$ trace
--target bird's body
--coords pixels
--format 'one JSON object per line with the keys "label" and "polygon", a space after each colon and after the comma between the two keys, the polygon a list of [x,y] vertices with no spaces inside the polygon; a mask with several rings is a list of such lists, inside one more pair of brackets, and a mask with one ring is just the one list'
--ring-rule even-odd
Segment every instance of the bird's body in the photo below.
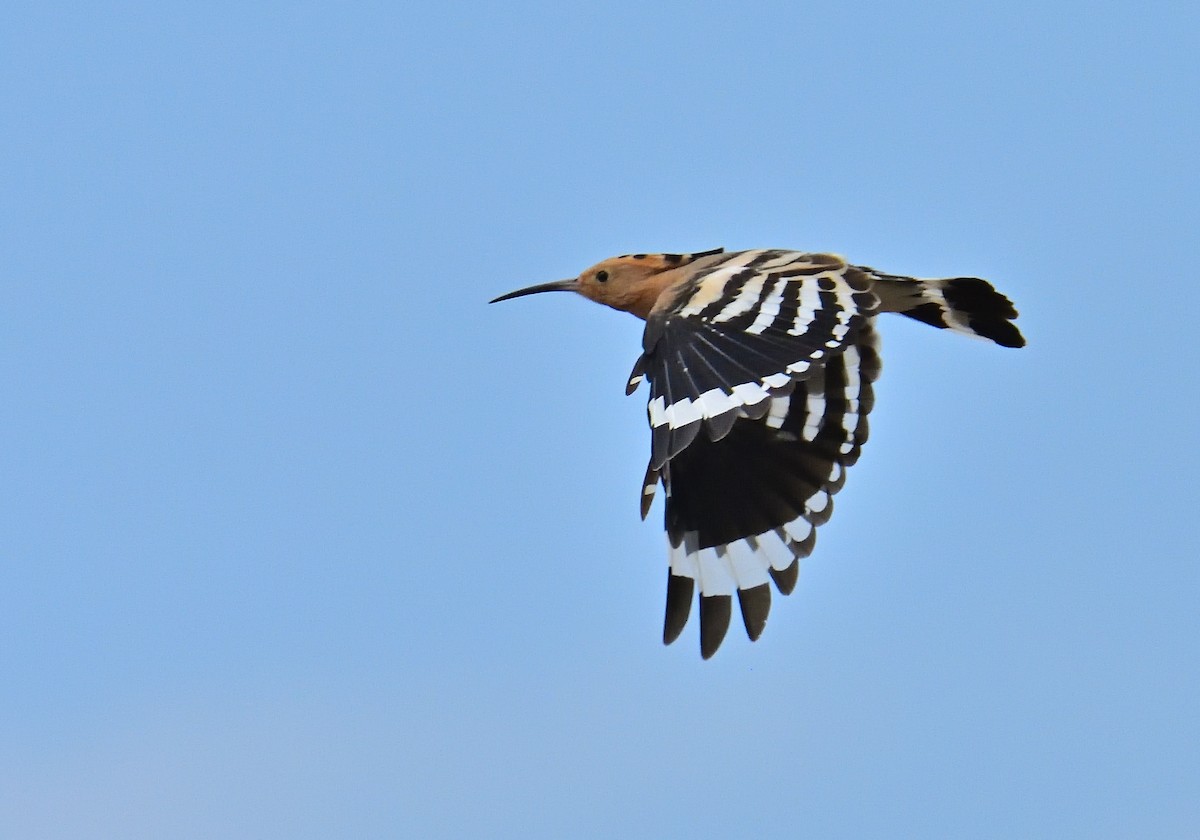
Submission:
{"label": "bird's body", "polygon": [[872,384],[881,369],[873,321],[880,312],[896,312],[934,326],[985,338],[1011,348],[1025,345],[1012,319],[1018,315],[1009,300],[980,278],[916,279],[852,265],[836,255],[779,250],[713,251],[688,254],[632,254],[603,261],[574,278],[519,290],[496,300],[544,291],[571,291],[647,320],[641,354],[628,381],[628,394],[645,378],[650,382],[651,455],[641,496],[644,518],[660,481],[666,490],[665,523],[670,545],[664,642],[676,639],[687,621],[697,585],[700,592],[701,651],[706,659],[716,651],[728,628],[735,593],[749,638],[760,636],[769,611],[771,581],[786,596],[796,584],[799,560],[812,552],[816,527],[829,520],[833,499],[868,435],[867,417],[873,405]]}

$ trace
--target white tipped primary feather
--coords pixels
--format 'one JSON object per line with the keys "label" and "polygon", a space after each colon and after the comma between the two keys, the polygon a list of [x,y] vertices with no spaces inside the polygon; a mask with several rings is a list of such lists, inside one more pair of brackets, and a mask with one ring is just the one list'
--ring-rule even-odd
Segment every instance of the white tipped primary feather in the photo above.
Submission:
{"label": "white tipped primary feather", "polygon": [[747,541],[752,545],[756,545],[758,551],[762,552],[771,567],[778,571],[786,570],[795,559],[795,555],[779,532],[774,529],[757,535]]}
{"label": "white tipped primary feather", "polygon": [[738,589],[744,590],[767,583],[769,579],[768,569],[769,561],[762,555],[756,554],[744,540],[737,540],[726,546],[726,554],[730,561]]}
{"label": "white tipped primary feather", "polygon": [[726,559],[719,556],[715,548],[710,547],[698,550],[696,560],[699,572],[700,593],[705,596],[722,595],[733,595],[737,587],[732,567]]}
{"label": "white tipped primary feather", "polygon": [[688,543],[686,538],[677,546],[669,546],[669,561],[671,572],[677,575],[694,579],[699,575],[694,554],[689,552],[687,547]]}
{"label": "white tipped primary feather", "polygon": [[807,539],[813,532],[814,526],[801,516],[784,524],[783,529],[788,539],[793,542],[800,543]]}

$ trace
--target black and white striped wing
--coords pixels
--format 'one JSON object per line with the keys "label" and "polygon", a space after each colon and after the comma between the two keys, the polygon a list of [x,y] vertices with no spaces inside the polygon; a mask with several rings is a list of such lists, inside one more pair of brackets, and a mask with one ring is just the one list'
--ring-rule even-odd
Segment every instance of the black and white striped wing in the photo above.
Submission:
{"label": "black and white striped wing", "polygon": [[695,590],[699,587],[701,648],[705,659],[715,652],[727,632],[736,593],[748,637],[756,640],[764,628],[771,602],[770,583],[786,596],[796,585],[800,559],[812,553],[816,527],[828,521],[833,511],[832,497],[844,485],[846,469],[856,462],[868,434],[868,415],[874,402],[872,384],[881,370],[876,337],[870,321],[860,326],[851,344],[785,393],[770,398],[764,417],[739,419],[725,437],[715,441],[703,434],[656,473],[651,470],[647,484],[660,475],[667,493],[665,519],[671,554],[663,641],[671,643],[687,623]]}
{"label": "black and white striped wing", "polygon": [[635,386],[642,373],[651,382],[652,453],[643,495],[644,516],[660,476],[667,491],[666,526],[671,547],[664,642],[675,640],[686,624],[697,585],[700,591],[701,649],[706,658],[714,653],[727,631],[736,592],[748,636],[756,640],[764,627],[770,605],[770,581],[785,595],[795,586],[800,558],[812,552],[816,528],[832,515],[832,500],[867,436],[867,416],[874,401],[871,386],[881,367],[871,317],[877,304],[869,278],[833,256],[765,251],[739,253],[683,286],[670,308],[648,320],[644,353],[630,383]]}
{"label": "black and white striped wing", "polygon": [[867,276],[833,255],[764,250],[733,253],[682,285],[669,306],[649,317],[643,340],[643,352],[629,380],[630,391],[645,377],[650,380],[649,418],[652,431],[651,469],[658,469],[694,441],[704,425],[711,440],[719,440],[730,431],[739,416],[760,417],[767,412],[771,396],[786,391],[852,342],[855,332],[878,305]]}

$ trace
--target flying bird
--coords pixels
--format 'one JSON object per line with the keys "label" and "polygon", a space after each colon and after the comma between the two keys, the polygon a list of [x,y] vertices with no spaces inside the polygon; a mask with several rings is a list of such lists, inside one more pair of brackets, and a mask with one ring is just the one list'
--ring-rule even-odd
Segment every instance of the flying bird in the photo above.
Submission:
{"label": "flying bird", "polygon": [[936,327],[986,339],[1006,347],[1024,347],[1013,304],[987,281],[972,277],[925,279],[883,273],[830,254],[765,249],[730,252],[718,249],[693,253],[631,254],[604,260],[574,278],[527,287],[495,298],[492,303],[540,292],[569,291],[644,319],[642,351],[628,380],[627,395],[648,380],[651,453],[640,497],[644,520],[659,482],[664,486],[669,559],[663,639],[669,645],[682,634],[698,587],[701,655],[707,660],[718,650],[730,624],[735,593],[748,638],[759,639],[771,606],[771,582],[785,596],[796,586],[800,559],[812,553],[816,528],[830,520],[833,500],[868,436],[868,415],[874,403],[872,384],[881,370],[875,319],[881,313],[894,312]]}

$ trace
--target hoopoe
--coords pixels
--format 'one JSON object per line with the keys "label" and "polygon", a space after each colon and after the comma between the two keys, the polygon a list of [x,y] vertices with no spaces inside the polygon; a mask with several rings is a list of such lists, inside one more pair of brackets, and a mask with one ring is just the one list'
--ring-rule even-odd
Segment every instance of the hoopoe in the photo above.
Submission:
{"label": "hoopoe", "polygon": [[872,385],[881,369],[874,319],[881,312],[895,312],[933,326],[991,340],[1005,347],[1023,347],[1026,341],[1012,321],[1018,314],[1009,300],[980,278],[917,279],[849,264],[838,255],[762,249],[729,253],[720,249],[687,254],[631,254],[604,260],[574,278],[524,288],[495,298],[492,303],[539,292],[570,291],[646,320],[641,353],[628,380],[627,395],[648,378],[651,454],[642,489],[641,514],[645,519],[659,481],[664,485],[669,561],[663,640],[668,645],[682,634],[698,584],[701,656],[709,659],[727,633],[736,592],[745,629],[752,642],[762,634],[771,604],[770,581],[785,596],[796,586],[800,560],[813,551],[816,528],[830,520],[833,500],[868,436],[867,417],[874,403]]}

